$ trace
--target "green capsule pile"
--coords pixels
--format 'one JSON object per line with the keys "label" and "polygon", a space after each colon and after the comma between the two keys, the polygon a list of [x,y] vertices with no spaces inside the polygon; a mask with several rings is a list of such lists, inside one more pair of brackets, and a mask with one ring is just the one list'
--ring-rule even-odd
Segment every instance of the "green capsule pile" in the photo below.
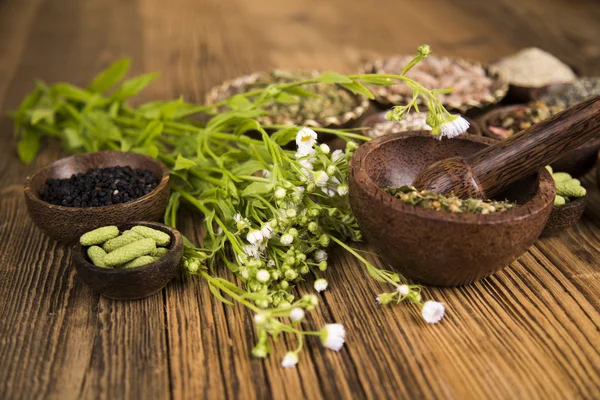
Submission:
{"label": "green capsule pile", "polygon": [[556,196],[554,200],[554,206],[561,206],[569,203],[572,199],[584,197],[586,194],[586,190],[578,179],[572,178],[572,176],[564,172],[554,172],[550,166],[546,166],[547,169],[551,174],[555,182],[556,188]]}
{"label": "green capsule pile", "polygon": [[115,226],[105,226],[86,233],[80,237],[80,245],[87,247],[87,255],[95,266],[106,268],[134,268],[146,265],[156,261],[168,253],[167,247],[170,243],[170,235],[158,230],[139,225],[122,232]]}

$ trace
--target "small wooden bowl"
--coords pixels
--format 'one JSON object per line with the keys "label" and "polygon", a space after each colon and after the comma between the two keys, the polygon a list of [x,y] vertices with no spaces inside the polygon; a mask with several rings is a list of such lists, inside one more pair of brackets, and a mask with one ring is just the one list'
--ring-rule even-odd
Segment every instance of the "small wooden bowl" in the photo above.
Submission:
{"label": "small wooden bowl", "polygon": [[[41,230],[55,240],[68,243],[74,243],[84,233],[99,227],[109,225],[118,225],[125,222],[143,220],[155,221],[162,217],[166,208],[170,194],[169,179],[169,171],[164,164],[150,157],[135,153],[112,151],[106,151],[76,155],[60,159],[43,168],[26,179],[24,190],[25,198],[30,217]],[[74,174],[86,172],[88,168],[102,168],[115,166],[127,166],[149,170],[160,180],[158,186],[148,194],[128,202],[108,206],[79,208],[54,205],[40,200],[40,191],[45,188],[47,178],[61,179],[68,178]]]}
{"label": "small wooden bowl", "polygon": [[551,212],[547,223],[540,237],[547,237],[559,235],[560,233],[574,225],[580,220],[585,210],[586,204],[586,197],[584,197],[575,199],[564,205],[558,207],[554,206]]}
{"label": "small wooden bowl", "polygon": [[[558,160],[551,164],[552,168],[557,172],[566,172],[575,177],[580,177],[584,175],[592,169],[596,161],[597,154],[600,147],[600,137],[589,141],[583,145],[570,152]],[[520,109],[525,109],[528,105],[512,105],[500,107],[490,111],[479,118],[478,123],[481,131],[483,135],[497,140],[503,140],[504,138],[491,132],[488,127],[490,122],[497,119],[501,115],[505,113],[510,113]]]}
{"label": "small wooden bowl", "polygon": [[551,211],[555,192],[554,182],[547,170],[541,168],[537,174],[510,185],[509,189],[496,198],[518,201],[520,206],[504,212],[486,215],[446,213],[415,206],[402,202],[384,191],[385,187],[410,185],[420,171],[435,162],[449,157],[470,155],[493,143],[492,139],[470,135],[463,135],[450,140],[437,140],[425,132],[411,132],[382,136],[360,146],[353,155],[350,165],[350,203],[362,232],[383,259],[407,278],[419,283],[442,286],[454,286],[472,283],[499,271],[522,255],[540,235]]}
{"label": "small wooden bowl", "polygon": [[79,244],[73,247],[72,259],[78,274],[86,284],[96,292],[106,297],[119,300],[133,300],[147,297],[163,289],[173,278],[179,270],[183,253],[183,242],[182,235],[176,230],[166,225],[154,222],[132,222],[119,225],[120,232],[137,225],[143,225],[169,234],[171,238],[168,253],[155,262],[136,268],[121,269],[96,267],[89,259],[85,248]]}
{"label": "small wooden bowl", "polygon": [[[378,124],[387,121],[385,117],[388,111],[383,111],[370,115],[361,122],[360,127],[370,128],[374,128]],[[466,133],[471,134],[477,136],[481,136],[481,133],[479,125],[469,118],[464,118],[469,122],[470,126]],[[365,136],[372,138],[379,137],[373,133],[371,129],[365,129],[360,132]],[[398,133],[403,131],[398,130],[390,133]]]}

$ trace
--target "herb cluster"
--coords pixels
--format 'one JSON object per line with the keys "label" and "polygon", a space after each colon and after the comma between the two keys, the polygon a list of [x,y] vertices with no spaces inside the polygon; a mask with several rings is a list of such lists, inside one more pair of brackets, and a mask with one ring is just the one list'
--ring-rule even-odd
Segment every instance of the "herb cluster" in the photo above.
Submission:
{"label": "herb cluster", "polygon": [[[328,247],[335,243],[362,261],[371,277],[394,286],[395,291],[378,296],[380,302],[407,300],[421,307],[426,322],[437,322],[443,314],[443,304],[421,300],[420,287],[403,285],[398,274],[377,269],[346,242],[361,240],[361,235],[348,203],[348,163],[357,145],[353,140],[369,140],[348,130],[264,125],[257,120],[271,104],[297,102],[314,95],[301,86],[319,83],[338,85],[356,94],[373,97],[364,84],[379,85],[408,84],[414,91],[413,101],[400,112],[396,109],[395,118],[400,119],[422,97],[429,110],[429,120],[434,121],[436,133],[457,132],[460,117],[450,116],[431,91],[403,75],[430,51],[423,47],[401,75],[366,74],[346,76],[333,72],[296,82],[271,84],[266,87],[238,94],[211,105],[199,105],[186,102],[182,99],[150,102],[135,108],[127,104],[127,100],[141,92],[158,74],[147,74],[121,82],[130,64],[127,60],[118,61],[96,77],[88,88],[80,88],[63,82],[48,86],[41,81],[13,115],[21,160],[31,162],[38,150],[43,136],[60,139],[65,149],[74,152],[108,149],[143,153],[159,159],[169,166],[172,178],[172,192],[165,216],[166,223],[176,227],[180,206],[184,203],[203,213],[206,235],[201,248],[185,239],[184,266],[190,273],[202,276],[215,296],[226,304],[240,303],[254,311],[258,342],[252,352],[256,357],[265,357],[270,351],[269,337],[276,338],[281,332],[297,335],[299,345],[281,362],[286,368],[295,365],[306,334],[318,336],[326,347],[339,351],[344,343],[345,332],[342,324],[329,324],[316,332],[299,329],[305,313],[317,307],[318,297],[311,293],[296,300],[293,289],[298,282],[313,277],[316,291],[324,291],[329,283],[321,276],[328,268]],[[317,141],[320,132],[334,134],[348,142],[345,149],[333,150]],[[215,268],[225,265],[237,276],[242,285],[214,276]],[[209,121],[201,123],[189,116],[203,113]],[[288,150],[286,146],[295,140],[297,151]],[[244,134],[251,132],[258,133],[261,139],[254,139]]]}

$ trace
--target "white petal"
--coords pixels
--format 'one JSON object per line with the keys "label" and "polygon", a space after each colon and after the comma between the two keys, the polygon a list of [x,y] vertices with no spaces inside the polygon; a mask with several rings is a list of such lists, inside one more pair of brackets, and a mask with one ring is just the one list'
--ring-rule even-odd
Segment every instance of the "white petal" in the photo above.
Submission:
{"label": "white petal", "polygon": [[445,308],[443,304],[438,302],[432,301],[427,301],[423,306],[422,311],[422,315],[426,322],[433,324],[439,322],[443,317],[445,312]]}

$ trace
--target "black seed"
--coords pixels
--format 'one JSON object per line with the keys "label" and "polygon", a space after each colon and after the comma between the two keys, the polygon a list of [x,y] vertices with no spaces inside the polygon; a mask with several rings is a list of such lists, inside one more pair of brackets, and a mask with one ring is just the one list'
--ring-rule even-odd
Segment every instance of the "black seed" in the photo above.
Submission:
{"label": "black seed", "polygon": [[158,181],[151,171],[139,169],[133,169],[129,166],[107,168],[89,168],[86,173],[74,174],[70,177],[65,179],[47,179],[45,188],[40,194],[41,199],[52,204],[70,207],[95,207],[128,202],[152,191],[158,185]]}

